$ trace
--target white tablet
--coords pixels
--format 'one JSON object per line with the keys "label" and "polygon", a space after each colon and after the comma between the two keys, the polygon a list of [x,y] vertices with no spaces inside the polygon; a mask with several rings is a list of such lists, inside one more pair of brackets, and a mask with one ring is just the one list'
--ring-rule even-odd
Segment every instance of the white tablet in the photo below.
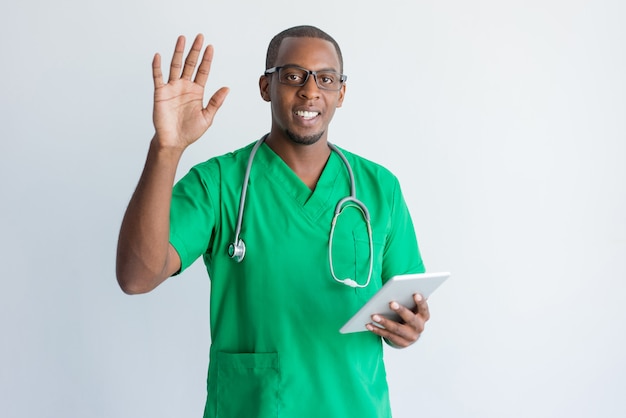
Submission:
{"label": "white tablet", "polygon": [[416,293],[421,293],[426,299],[450,276],[450,272],[438,272],[436,273],[427,273],[400,275],[390,278],[383,286],[340,330],[341,333],[347,333],[367,331],[365,325],[372,322],[371,316],[375,314],[379,314],[395,321],[400,319],[398,315],[390,309],[389,305],[391,301],[395,301],[400,304],[410,308],[416,307],[412,296]]}

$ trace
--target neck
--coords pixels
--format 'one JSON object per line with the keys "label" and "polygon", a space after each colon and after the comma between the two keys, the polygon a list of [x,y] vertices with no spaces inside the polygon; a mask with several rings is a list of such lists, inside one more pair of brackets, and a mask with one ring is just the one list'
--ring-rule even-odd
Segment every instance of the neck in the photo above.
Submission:
{"label": "neck", "polygon": [[313,144],[308,145],[298,144],[288,140],[282,140],[270,134],[267,138],[265,142],[292,170],[311,190],[314,190],[316,185],[327,162],[331,152],[325,137]]}

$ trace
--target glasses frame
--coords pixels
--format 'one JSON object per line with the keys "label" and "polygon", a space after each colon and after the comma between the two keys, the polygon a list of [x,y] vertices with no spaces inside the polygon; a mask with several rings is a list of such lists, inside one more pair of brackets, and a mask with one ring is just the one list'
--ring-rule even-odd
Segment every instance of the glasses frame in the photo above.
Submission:
{"label": "glasses frame", "polygon": [[292,65],[287,65],[283,66],[277,66],[267,69],[264,74],[266,76],[279,72],[283,68],[291,68],[301,70],[306,73],[306,76],[302,82],[298,84],[288,84],[281,81],[280,78],[278,79],[279,83],[289,86],[296,87],[301,87],[305,85],[309,79],[310,76],[313,75],[315,82],[316,86],[322,90],[331,91],[340,91],[347,79],[347,75],[338,73],[340,77],[339,78],[339,87],[336,89],[329,88],[320,84],[317,77],[318,72],[322,73],[327,72],[335,72],[326,70],[312,71],[298,66]]}

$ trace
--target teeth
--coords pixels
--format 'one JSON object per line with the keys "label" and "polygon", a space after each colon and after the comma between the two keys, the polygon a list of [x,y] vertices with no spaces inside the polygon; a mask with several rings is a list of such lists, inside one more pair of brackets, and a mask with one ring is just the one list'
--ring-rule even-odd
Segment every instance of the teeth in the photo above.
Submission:
{"label": "teeth", "polygon": [[303,118],[307,119],[311,119],[315,117],[319,114],[319,112],[301,111],[296,111],[296,115]]}

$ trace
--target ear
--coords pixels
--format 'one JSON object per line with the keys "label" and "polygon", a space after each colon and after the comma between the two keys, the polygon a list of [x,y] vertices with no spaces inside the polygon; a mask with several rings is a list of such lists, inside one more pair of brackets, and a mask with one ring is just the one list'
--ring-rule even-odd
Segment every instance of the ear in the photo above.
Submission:
{"label": "ear", "polygon": [[264,101],[269,102],[271,101],[269,91],[269,84],[268,77],[264,75],[262,75],[259,80],[259,84],[260,92],[261,96]]}
{"label": "ear", "polygon": [[341,88],[340,93],[339,91],[339,96],[337,104],[337,108],[343,107],[342,106],[345,95],[346,89],[346,84],[344,83]]}

